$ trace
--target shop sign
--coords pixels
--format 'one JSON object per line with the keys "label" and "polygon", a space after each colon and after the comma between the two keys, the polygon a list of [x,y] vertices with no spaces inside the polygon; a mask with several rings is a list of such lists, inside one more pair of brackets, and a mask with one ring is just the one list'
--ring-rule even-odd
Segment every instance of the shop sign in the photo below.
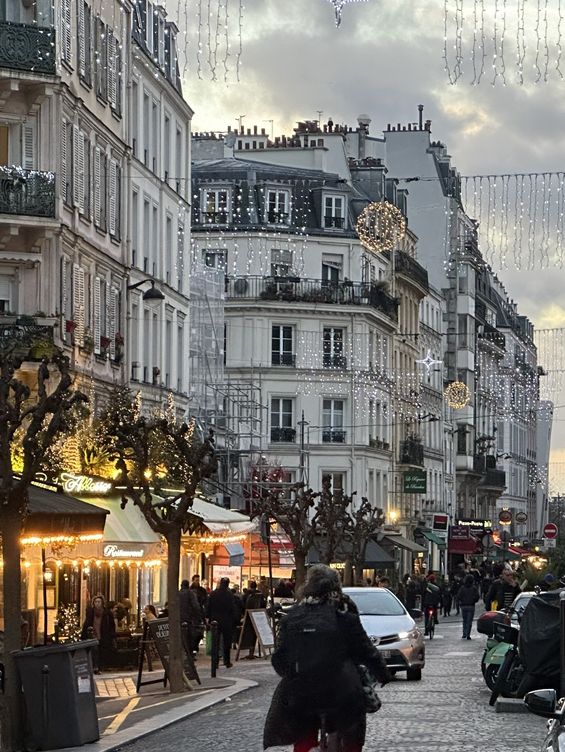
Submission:
{"label": "shop sign", "polygon": [[449,536],[450,540],[468,540],[470,536],[469,527],[460,525],[455,525],[450,527],[449,532]]}
{"label": "shop sign", "polygon": [[239,566],[235,566],[213,565],[212,570],[212,578],[214,587],[218,586],[220,579],[226,577],[230,580],[230,585],[241,585],[241,572],[242,568]]}
{"label": "shop sign", "polygon": [[506,509],[506,510],[502,509],[499,513],[498,519],[501,524],[510,524],[512,521],[512,513],[511,511]]}
{"label": "shop sign", "polygon": [[145,554],[145,549],[143,546],[134,548],[125,548],[120,544],[108,543],[103,546],[103,556],[112,559],[142,559]]}
{"label": "shop sign", "polygon": [[423,494],[427,493],[427,474],[425,470],[414,469],[412,470],[405,471],[403,477],[403,493],[419,493]]}
{"label": "shop sign", "polygon": [[108,493],[112,490],[112,483],[105,480],[84,475],[77,475],[72,473],[64,472],[59,477],[65,492],[71,494],[87,494],[104,495]]}
{"label": "shop sign", "polygon": [[526,512],[520,511],[516,513],[515,518],[516,522],[519,523],[524,523],[527,521],[528,517]]}
{"label": "shop sign", "polygon": [[449,519],[447,514],[436,513],[438,514],[433,514],[432,523],[432,530],[435,532],[446,532],[448,528],[448,523]]}
{"label": "shop sign", "polygon": [[492,520],[487,519],[469,518],[459,518],[456,522],[456,526],[463,526],[468,528],[471,534],[480,537],[483,533],[491,532],[493,527]]}

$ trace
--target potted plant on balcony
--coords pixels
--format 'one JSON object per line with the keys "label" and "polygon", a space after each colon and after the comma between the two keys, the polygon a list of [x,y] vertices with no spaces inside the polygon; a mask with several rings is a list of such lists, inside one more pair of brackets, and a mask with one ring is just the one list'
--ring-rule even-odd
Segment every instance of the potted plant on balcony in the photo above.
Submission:
{"label": "potted plant on balcony", "polygon": [[91,354],[94,349],[94,339],[90,330],[86,328],[85,332],[82,345],[81,347],[82,351],[86,354]]}
{"label": "potted plant on balcony", "polygon": [[54,315],[47,316],[44,312],[39,310],[40,311],[36,311],[33,317],[36,325],[40,326],[49,327],[54,327],[57,323],[58,317]]}
{"label": "potted plant on balcony", "polygon": [[101,336],[100,339],[100,343],[101,355],[106,356],[109,350],[111,343],[111,339],[106,336]]}

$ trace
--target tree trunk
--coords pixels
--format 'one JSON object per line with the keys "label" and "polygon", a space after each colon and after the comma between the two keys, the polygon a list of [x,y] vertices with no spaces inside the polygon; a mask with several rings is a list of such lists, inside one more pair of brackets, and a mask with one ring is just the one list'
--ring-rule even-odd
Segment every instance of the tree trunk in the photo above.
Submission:
{"label": "tree trunk", "polygon": [[354,567],[355,579],[354,585],[359,586],[363,584],[363,564],[359,564]]}
{"label": "tree trunk", "polygon": [[169,626],[169,674],[170,692],[175,693],[181,692],[187,689],[183,679],[183,651],[180,622],[179,589],[180,554],[181,530],[179,525],[171,530],[166,536],[168,551],[167,580],[167,595]]}
{"label": "tree trunk", "polygon": [[306,577],[306,558],[307,554],[303,551],[297,551],[296,548],[294,552],[295,560],[296,576],[296,580],[295,591],[304,584]]}
{"label": "tree trunk", "polygon": [[343,582],[344,586],[349,587],[353,585],[353,570],[352,563],[350,559],[346,559],[345,564],[343,578]]}
{"label": "tree trunk", "polygon": [[22,748],[23,732],[21,725],[21,692],[14,661],[11,656],[11,651],[21,649],[21,582],[20,537],[22,526],[19,499],[10,498],[9,509],[2,512],[2,542],[3,562],[4,638],[5,694],[0,694],[0,750],[7,752]]}

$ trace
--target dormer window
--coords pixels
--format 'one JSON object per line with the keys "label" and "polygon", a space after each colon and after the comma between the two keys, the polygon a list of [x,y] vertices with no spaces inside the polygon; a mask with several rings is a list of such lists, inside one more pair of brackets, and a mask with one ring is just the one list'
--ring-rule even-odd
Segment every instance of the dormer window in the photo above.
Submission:
{"label": "dormer window", "polygon": [[290,191],[269,189],[267,192],[266,213],[266,221],[270,224],[289,224],[290,210]]}
{"label": "dormer window", "polygon": [[323,227],[329,229],[345,229],[345,197],[337,195],[324,195],[324,208]]}
{"label": "dormer window", "polygon": [[203,190],[202,203],[201,220],[202,224],[228,224],[229,220],[230,202],[230,196],[229,189],[225,188],[217,188],[213,189],[207,189]]}

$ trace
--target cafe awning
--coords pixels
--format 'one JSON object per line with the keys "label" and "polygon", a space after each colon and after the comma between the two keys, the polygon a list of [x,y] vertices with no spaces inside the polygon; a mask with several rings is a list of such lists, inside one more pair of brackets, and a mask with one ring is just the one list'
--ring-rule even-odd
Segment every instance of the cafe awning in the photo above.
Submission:
{"label": "cafe awning", "polygon": [[409,551],[414,554],[426,552],[426,549],[422,546],[410,540],[399,534],[393,533],[387,533],[383,535],[382,540],[383,541],[396,547]]}
{"label": "cafe awning", "polygon": [[432,531],[421,530],[421,535],[428,540],[436,545],[441,550],[446,550],[446,541]]}
{"label": "cafe awning", "polygon": [[454,539],[449,539],[448,548],[449,554],[456,554],[469,555],[477,553],[479,549],[479,542],[474,536],[469,536],[468,538]]}
{"label": "cafe awning", "polygon": [[197,517],[205,528],[211,532],[219,534],[226,533],[236,534],[239,533],[244,534],[251,531],[256,528],[256,523],[250,520],[250,518],[240,513],[220,506],[207,501],[200,497],[195,497],[189,511],[190,515]]}
{"label": "cafe awning", "polygon": [[229,566],[243,566],[244,562],[244,550],[241,544],[237,543],[224,543],[223,546],[228,554],[229,562]]}
{"label": "cafe awning", "polygon": [[130,501],[122,509],[122,496],[117,494],[111,494],[104,496],[89,497],[89,503],[109,512],[104,533],[104,541],[135,543],[157,543],[160,539],[159,534],[152,530],[140,509]]}
{"label": "cafe awning", "polygon": [[[369,539],[365,551],[365,558],[362,566],[367,569],[382,568],[390,567],[394,565],[394,558],[383,549],[376,541]],[[351,549],[351,544],[345,541],[339,548],[335,556],[335,562],[342,562],[348,560]],[[312,547],[308,554],[308,564],[320,563],[320,554],[318,549],[323,547],[323,538],[318,541],[318,548]]]}
{"label": "cafe awning", "polygon": [[33,538],[39,544],[48,539],[80,539],[89,540],[101,539],[104,531],[107,512],[92,504],[78,500],[54,489],[49,489],[43,486],[31,485],[28,492],[28,508],[29,512],[24,521],[22,536],[25,542],[33,542]]}

